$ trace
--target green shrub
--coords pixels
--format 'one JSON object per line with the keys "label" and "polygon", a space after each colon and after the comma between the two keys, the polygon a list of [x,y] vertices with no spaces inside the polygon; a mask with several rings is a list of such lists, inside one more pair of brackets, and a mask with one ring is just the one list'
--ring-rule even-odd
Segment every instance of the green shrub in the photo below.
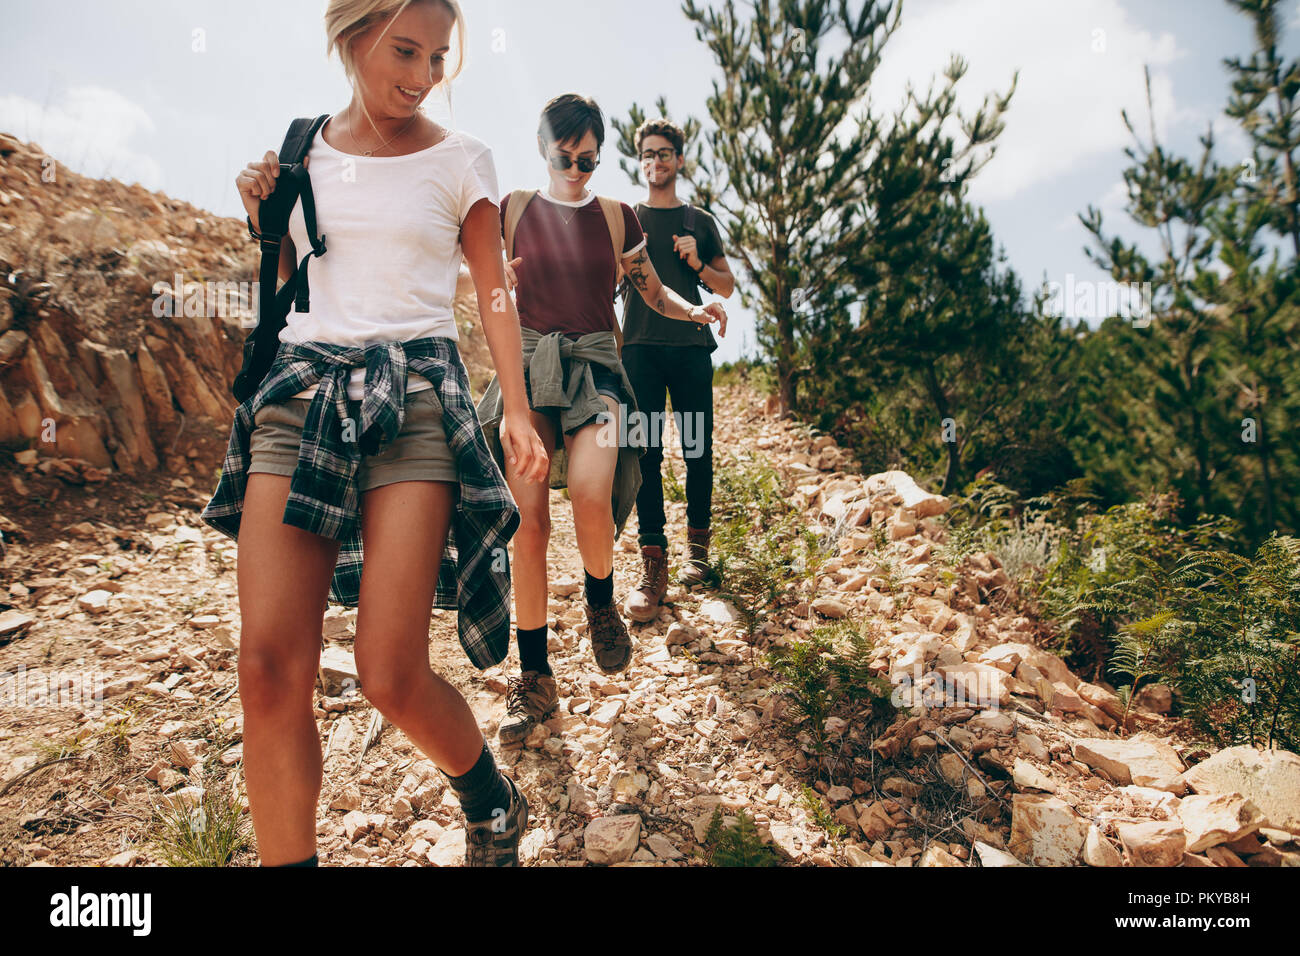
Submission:
{"label": "green shrub", "polygon": [[832,841],[840,841],[847,835],[848,827],[836,820],[817,791],[805,784],[801,789],[800,801],[815,825],[823,829]]}
{"label": "green shrub", "polygon": [[155,807],[150,827],[150,839],[160,857],[170,866],[227,866],[237,853],[251,846],[252,840],[249,826],[236,799],[219,795],[210,789],[205,789],[200,805],[192,807],[183,802],[174,807],[165,803]]}
{"label": "green shrub", "polygon": [[779,865],[779,859],[774,850],[764,844],[753,820],[745,810],[740,810],[735,824],[729,827],[724,824],[721,809],[716,807],[705,835],[706,859],[710,866],[731,867],[770,867]]}
{"label": "green shrub", "polygon": [[[766,665],[779,677],[775,689],[790,702],[796,726],[805,727],[813,743],[814,752],[820,755],[826,752],[825,722],[837,711],[845,712],[850,720],[860,717],[872,719],[888,713],[891,688],[887,679],[870,674],[869,666],[875,647],[875,636],[869,625],[862,625],[852,619],[843,619],[815,629],[807,638],[794,641],[784,647],[774,647],[765,655]],[[861,707],[870,703],[871,713],[862,715]]]}
{"label": "green shrub", "polygon": [[797,581],[815,579],[816,570],[830,554],[829,542],[804,524],[803,515],[791,506],[779,474],[767,462],[743,461],[726,464],[716,472],[713,507],[711,564],[721,593],[735,603],[751,636],[781,598],[795,592]]}
{"label": "green shrub", "polygon": [[1161,681],[1177,691],[1181,711],[1201,733],[1221,747],[1249,742],[1295,750],[1300,743],[1300,539],[1273,535],[1260,546],[1252,560],[1225,550],[1195,551],[1180,558],[1171,572],[1152,559],[1138,556],[1139,573],[1094,591],[1083,606],[1113,618],[1130,617],[1120,630],[1111,669],[1131,679],[1121,690],[1126,703],[1145,681]]}
{"label": "green shrub", "polygon": [[756,362],[742,357],[735,362],[725,362],[715,368],[713,375],[713,386],[720,387],[739,385],[746,385],[762,395],[770,394],[776,390],[775,378],[770,368],[761,362]]}

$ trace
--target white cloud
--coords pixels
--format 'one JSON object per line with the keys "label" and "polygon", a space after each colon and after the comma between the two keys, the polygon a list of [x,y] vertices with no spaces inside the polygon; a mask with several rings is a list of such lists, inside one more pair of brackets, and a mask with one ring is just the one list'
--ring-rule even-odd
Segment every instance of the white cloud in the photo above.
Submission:
{"label": "white cloud", "polygon": [[885,46],[881,67],[872,85],[873,110],[892,114],[901,104],[908,81],[922,94],[932,84],[937,91],[947,82],[942,75],[953,51],[959,53],[970,67],[957,85],[957,105],[963,116],[972,117],[986,95],[1005,93],[1016,68],[1021,72],[994,158],[972,182],[971,200],[982,203],[1010,198],[1026,188],[1084,167],[1097,155],[1114,156],[1132,141],[1119,113],[1123,107],[1146,140],[1147,116],[1142,65],[1150,65],[1157,126],[1163,139],[1169,128],[1193,115],[1177,110],[1167,67],[1184,54],[1170,32],[1155,36],[1140,28],[1118,0],[1073,0],[1069,3],[1048,3],[1041,0],[937,0],[924,6],[905,6],[901,26]]}
{"label": "white cloud", "polygon": [[0,96],[0,129],[10,132],[21,140],[39,145],[46,153],[74,172],[94,178],[115,178],[125,183],[138,182],[147,188],[157,189],[162,181],[161,167],[153,158],[129,144],[138,132],[151,132],[155,128],[153,120],[143,108],[113,90],[96,86],[70,88],[56,99],[42,104],[18,95]]}
{"label": "white cloud", "polygon": [[[1121,179],[1112,184],[1096,205],[1102,213],[1103,230],[1108,234],[1114,230],[1118,222],[1129,222],[1128,214],[1125,208],[1129,198],[1128,185]],[[1085,210],[1080,208],[1079,212],[1071,212],[1060,220],[1056,227],[1057,231],[1068,229],[1084,229],[1078,218]]]}

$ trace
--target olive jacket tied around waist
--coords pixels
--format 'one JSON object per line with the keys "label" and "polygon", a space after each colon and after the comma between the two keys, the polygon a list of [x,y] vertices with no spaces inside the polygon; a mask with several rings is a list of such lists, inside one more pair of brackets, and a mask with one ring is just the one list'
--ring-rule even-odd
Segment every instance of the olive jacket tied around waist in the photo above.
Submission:
{"label": "olive jacket tied around waist", "polygon": [[[616,338],[612,331],[592,332],[573,340],[558,331],[544,335],[522,326],[523,364],[527,368],[533,408],[537,410],[558,410],[561,431],[567,434],[583,425],[595,415],[609,414],[603,398],[596,390],[590,367],[593,363],[603,366],[619,376],[623,396],[621,412],[625,415],[618,427],[619,451],[611,497],[616,539],[620,536],[634,505],[641,482],[640,458],[646,451],[646,429],[627,426],[639,419],[634,390],[621,363]],[[498,466],[504,470],[504,455],[500,440],[499,429],[504,410],[498,377],[494,376],[477,408],[485,439]],[[562,435],[557,434],[553,459],[563,461],[565,454]]]}

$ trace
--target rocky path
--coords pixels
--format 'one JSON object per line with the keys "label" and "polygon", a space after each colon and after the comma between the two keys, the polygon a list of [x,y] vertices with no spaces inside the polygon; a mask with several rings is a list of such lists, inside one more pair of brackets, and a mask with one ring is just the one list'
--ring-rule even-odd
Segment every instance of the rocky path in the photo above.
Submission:
{"label": "rocky path", "polygon": [[[768,417],[754,392],[717,388],[718,462],[761,456],[779,467],[810,526],[836,536],[838,555],[823,565],[814,590],[795,591],[749,643],[733,607],[714,596],[673,586],[657,621],[630,626],[637,646],[631,667],[617,678],[599,674],[590,655],[569,502],[552,492],[551,656],[561,695],[560,711],[516,750],[502,751],[494,738],[516,657],[482,674],[468,664],[456,641],[454,613],[434,612],[430,662],[465,693],[487,738],[530,797],[534,822],[521,847],[527,865],[703,865],[706,827],[716,808],[731,819],[743,808],[786,863],[825,865],[1274,865],[1300,862],[1300,761],[1291,755],[1224,752],[1188,773],[1190,750],[1173,735],[1158,695],[1145,701],[1118,737],[1119,701],[1108,688],[1081,681],[1057,658],[1035,646],[1035,625],[1009,608],[1010,583],[991,555],[976,555],[956,569],[941,560],[945,500],[922,492],[904,474],[854,475],[830,440]],[[89,508],[66,529],[67,540],[10,545],[2,560],[10,609],[0,613],[0,670],[11,676],[0,722],[0,860],[7,864],[159,864],[155,812],[241,791],[234,544],[200,524],[201,488],[175,480],[138,526],[110,526]],[[326,865],[458,865],[465,849],[458,807],[433,765],[351,688],[352,612],[334,608],[327,615],[317,718],[326,759],[318,822],[320,858]],[[797,739],[760,651],[844,617],[869,622],[879,636],[870,669],[881,677],[915,676],[896,711],[871,728],[832,717],[825,724],[837,756],[820,775],[806,736]],[[620,600],[640,579],[633,516],[615,552],[615,594]],[[684,552],[684,503],[667,502],[674,578]],[[670,446],[668,461],[682,479],[681,450]],[[247,850],[234,863],[257,862]]]}

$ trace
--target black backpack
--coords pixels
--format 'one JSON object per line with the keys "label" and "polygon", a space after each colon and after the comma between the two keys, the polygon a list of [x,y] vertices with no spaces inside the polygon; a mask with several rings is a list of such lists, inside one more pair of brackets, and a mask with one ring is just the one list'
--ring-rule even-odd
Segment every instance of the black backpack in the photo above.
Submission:
{"label": "black backpack", "polygon": [[[308,172],[301,163],[317,133],[330,115],[326,114],[313,119],[301,118],[293,120],[278,155],[280,170],[273,193],[259,205],[260,249],[258,313],[257,324],[244,341],[242,366],[232,385],[232,394],[241,404],[255,393],[272,365],[279,345],[279,333],[285,327],[290,304],[299,312],[309,312],[308,260],[313,256],[321,256],[326,252],[325,237],[317,235],[316,211]],[[277,291],[276,287],[282,238],[287,234],[290,215],[300,197],[304,222],[312,248],[303,257],[295,272]]]}

